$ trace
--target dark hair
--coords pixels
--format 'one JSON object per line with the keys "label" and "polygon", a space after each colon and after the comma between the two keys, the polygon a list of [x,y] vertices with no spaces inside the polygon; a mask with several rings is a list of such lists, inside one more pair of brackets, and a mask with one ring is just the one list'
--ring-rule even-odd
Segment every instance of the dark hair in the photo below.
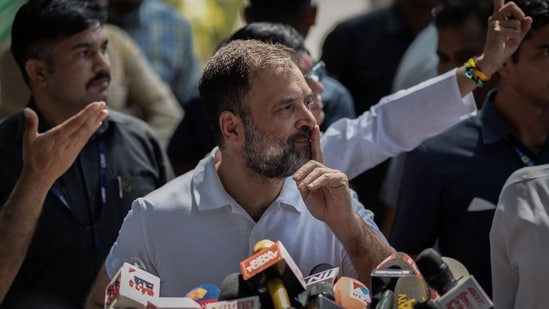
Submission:
{"label": "dark hair", "polygon": [[250,7],[258,21],[265,21],[287,23],[291,20],[301,17],[307,10],[311,3],[311,0],[250,0]]}
{"label": "dark hair", "polygon": [[434,23],[437,29],[443,29],[461,25],[471,18],[475,18],[478,23],[486,29],[488,24],[488,20],[493,10],[492,0],[443,0],[440,4],[435,7],[433,11],[434,19]]}
{"label": "dark hair", "polygon": [[293,49],[299,52],[306,52],[306,50],[303,37],[291,26],[282,23],[260,22],[253,22],[237,30],[227,41],[240,40],[247,40],[252,39],[261,41],[267,43],[278,43]]}
{"label": "dark hair", "polygon": [[[524,39],[525,40],[529,39],[531,33],[548,24],[549,24],[549,2],[546,0],[513,0],[519,6],[526,16],[530,16],[533,20],[531,28]],[[517,63],[520,53],[520,45],[519,47],[512,56],[513,62]]]}
{"label": "dark hair", "polygon": [[297,66],[297,56],[294,50],[279,44],[270,44],[254,40],[234,40],[221,47],[209,60],[204,69],[199,85],[199,90],[202,101],[208,112],[218,146],[222,148],[224,144],[219,124],[219,117],[222,112],[229,111],[240,116],[248,115],[249,110],[244,104],[253,83],[253,79],[261,72],[273,69],[289,67],[293,64]]}
{"label": "dark hair", "polygon": [[47,52],[50,47],[59,40],[88,29],[91,27],[103,25],[106,19],[106,11],[97,6],[81,0],[30,0],[17,11],[13,22],[11,34],[11,51],[19,67],[26,82],[28,83],[28,76],[25,69],[25,64],[28,59],[34,58],[38,58],[42,59],[47,57]]}

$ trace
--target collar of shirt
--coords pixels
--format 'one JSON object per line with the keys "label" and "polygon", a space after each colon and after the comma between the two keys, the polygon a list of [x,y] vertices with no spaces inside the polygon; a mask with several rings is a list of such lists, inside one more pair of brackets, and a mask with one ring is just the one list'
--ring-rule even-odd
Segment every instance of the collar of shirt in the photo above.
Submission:
{"label": "collar of shirt", "polygon": [[[201,211],[213,210],[225,207],[231,207],[233,213],[247,214],[241,206],[225,191],[215,168],[215,153],[220,150],[216,146],[204,159],[199,162],[197,166],[192,172],[192,194],[193,198],[196,202],[197,208]],[[278,204],[281,208],[285,206],[298,212],[304,211],[304,203],[294,181],[290,178],[286,178],[283,185],[281,192],[272,205]]]}
{"label": "collar of shirt", "polygon": [[493,103],[497,90],[495,89],[488,93],[487,97],[481,109],[478,114],[477,118],[480,123],[480,127],[482,132],[482,136],[484,144],[490,144],[495,143],[503,139],[511,133],[510,129],[498,111],[494,108]]}

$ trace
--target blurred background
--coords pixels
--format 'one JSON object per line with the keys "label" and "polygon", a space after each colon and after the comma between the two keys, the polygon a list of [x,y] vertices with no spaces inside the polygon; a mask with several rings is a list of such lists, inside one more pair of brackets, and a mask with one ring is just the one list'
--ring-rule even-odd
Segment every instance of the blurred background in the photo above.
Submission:
{"label": "blurred background", "polygon": [[[242,8],[247,4],[247,0],[163,0],[174,7],[191,22],[195,36],[197,52],[204,62],[214,48],[213,43],[221,39],[242,25]],[[315,59],[320,57],[319,50],[324,38],[336,23],[346,18],[361,13],[370,8],[386,4],[390,0],[314,0],[318,5],[318,12],[317,23],[311,30],[307,38],[306,43]],[[11,24],[16,11],[25,0],[0,0],[0,44],[7,43]],[[206,38],[201,33],[209,33]]]}

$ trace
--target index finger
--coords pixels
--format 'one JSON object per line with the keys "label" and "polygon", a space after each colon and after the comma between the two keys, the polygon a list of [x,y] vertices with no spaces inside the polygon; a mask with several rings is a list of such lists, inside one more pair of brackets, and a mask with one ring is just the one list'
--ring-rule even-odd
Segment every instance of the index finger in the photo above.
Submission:
{"label": "index finger", "polygon": [[94,102],[89,104],[85,108],[75,115],[72,116],[59,126],[59,129],[61,129],[68,135],[74,135],[83,136],[92,135],[100,125],[108,113],[105,109],[105,102]]}
{"label": "index finger", "polygon": [[494,13],[498,12],[504,5],[504,0],[494,0],[494,4],[493,5],[494,9]]}
{"label": "index finger", "polygon": [[312,130],[311,135],[311,159],[317,161],[321,163],[323,163],[323,155],[321,147],[320,138],[320,130],[318,125],[315,125]]}

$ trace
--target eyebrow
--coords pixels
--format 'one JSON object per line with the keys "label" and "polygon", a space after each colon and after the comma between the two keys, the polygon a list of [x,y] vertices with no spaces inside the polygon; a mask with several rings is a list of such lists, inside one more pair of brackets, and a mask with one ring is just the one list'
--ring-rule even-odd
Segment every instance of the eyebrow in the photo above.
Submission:
{"label": "eyebrow", "polygon": [[[87,41],[85,42],[78,43],[72,47],[72,50],[76,50],[90,47],[94,44]],[[104,38],[100,46],[104,46],[108,44],[109,43],[109,39],[108,38]]]}

